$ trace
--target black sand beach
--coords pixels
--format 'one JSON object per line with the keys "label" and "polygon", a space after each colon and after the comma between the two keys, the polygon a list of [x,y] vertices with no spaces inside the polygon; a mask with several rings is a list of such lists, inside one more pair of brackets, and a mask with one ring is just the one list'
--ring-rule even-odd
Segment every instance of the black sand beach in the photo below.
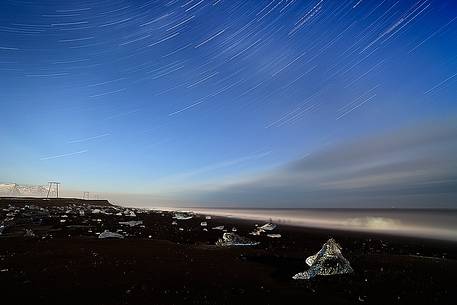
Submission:
{"label": "black sand beach", "polygon": [[[455,285],[457,278],[457,244],[449,242],[337,231],[330,231],[279,225],[272,233],[281,234],[281,238],[270,238],[265,235],[253,236],[249,234],[255,229],[256,222],[219,217],[208,219],[203,215],[195,215],[189,220],[175,220],[172,212],[150,211],[115,207],[104,201],[15,199],[1,198],[0,203],[0,221],[4,228],[0,238],[0,282],[2,303],[7,304],[314,304],[453,304],[457,296]],[[342,247],[343,254],[350,262],[354,272],[350,274],[317,277],[309,280],[293,280],[291,276],[308,268],[304,260],[319,250],[324,242],[332,236]],[[219,247],[214,245],[224,231],[211,229],[222,224],[229,233],[235,226],[237,234],[261,243],[251,247]],[[99,239],[96,234],[107,230],[123,234],[124,239]],[[143,221],[133,226],[118,224],[130,221]],[[207,222],[207,227],[202,227],[200,222]]]}

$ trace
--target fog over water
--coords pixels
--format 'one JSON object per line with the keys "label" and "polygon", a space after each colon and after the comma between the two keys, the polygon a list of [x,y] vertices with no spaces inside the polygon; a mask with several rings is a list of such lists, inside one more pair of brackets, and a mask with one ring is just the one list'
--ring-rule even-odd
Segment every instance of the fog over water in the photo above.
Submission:
{"label": "fog over water", "polygon": [[381,233],[413,237],[438,239],[452,241],[457,241],[457,210],[405,209],[243,209],[221,208],[193,208],[188,210],[198,213],[211,215],[263,221],[271,221],[280,224],[292,225],[315,228]]}

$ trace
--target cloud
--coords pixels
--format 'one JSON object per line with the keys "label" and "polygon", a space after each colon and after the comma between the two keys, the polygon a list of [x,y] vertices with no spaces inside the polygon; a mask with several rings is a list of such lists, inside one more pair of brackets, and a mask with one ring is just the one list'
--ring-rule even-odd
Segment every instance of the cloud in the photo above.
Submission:
{"label": "cloud", "polygon": [[239,165],[245,163],[254,161],[260,159],[264,158],[271,154],[271,151],[268,151],[244,156],[234,159],[226,160],[216,163],[206,165],[189,171],[183,172],[178,173],[164,177],[158,179],[155,183],[167,183],[173,185],[174,188],[176,183],[182,183],[187,180],[191,178],[195,178],[201,175],[211,172]]}
{"label": "cloud", "polygon": [[229,184],[221,184],[210,190],[196,192],[193,196],[194,202],[204,202],[210,205],[266,207],[409,207],[452,207],[457,199],[457,124],[455,120],[432,122],[411,127],[399,129],[386,133],[337,144],[294,161],[274,170],[247,181],[233,182]]}

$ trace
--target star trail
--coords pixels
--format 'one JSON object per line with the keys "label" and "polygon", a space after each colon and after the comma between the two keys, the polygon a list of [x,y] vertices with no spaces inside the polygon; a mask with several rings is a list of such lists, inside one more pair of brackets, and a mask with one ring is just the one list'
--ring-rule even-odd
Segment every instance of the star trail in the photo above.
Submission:
{"label": "star trail", "polygon": [[[33,183],[58,179],[69,189],[110,192],[157,193],[164,189],[219,183],[218,189],[229,183],[255,179],[291,162],[346,142],[392,134],[409,126],[423,126],[441,120],[456,122],[457,62],[457,4],[453,1],[423,0],[406,1],[328,0],[281,0],[253,1],[221,0],[162,1],[94,0],[68,1],[53,0],[25,1],[3,0],[0,5],[0,147],[0,180]],[[452,144],[447,154],[455,154]],[[192,176],[192,183],[182,178]]]}

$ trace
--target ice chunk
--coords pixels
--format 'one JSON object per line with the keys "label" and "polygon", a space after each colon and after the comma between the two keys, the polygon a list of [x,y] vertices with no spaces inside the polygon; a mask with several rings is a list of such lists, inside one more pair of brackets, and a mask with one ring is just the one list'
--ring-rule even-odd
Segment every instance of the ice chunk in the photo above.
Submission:
{"label": "ice chunk", "polygon": [[119,238],[121,239],[125,237],[122,234],[111,232],[107,230],[103,231],[105,232],[100,233],[98,237],[99,239],[114,238]]}
{"label": "ice chunk", "polygon": [[193,215],[191,213],[181,212],[175,212],[173,217],[174,219],[183,220],[187,220],[193,218]]}
{"label": "ice chunk", "polygon": [[258,227],[257,223],[256,226],[257,228],[252,232],[249,234],[252,235],[258,236],[267,231],[271,231],[275,229],[278,226],[275,224],[271,223],[267,223],[260,227]]}
{"label": "ice chunk", "polygon": [[213,218],[210,216],[205,216],[205,219],[210,220]]}
{"label": "ice chunk", "polygon": [[27,237],[35,237],[35,235],[33,231],[34,230],[29,229],[26,229],[24,236]]}
{"label": "ice chunk", "polygon": [[252,241],[246,238],[240,236],[234,233],[224,233],[222,238],[217,241],[216,244],[218,246],[252,246],[257,245],[260,243],[258,242]]}
{"label": "ice chunk", "polygon": [[138,226],[138,225],[142,225],[143,223],[144,222],[140,220],[138,221],[131,221],[119,222],[119,224],[123,225],[127,225],[131,227]]}
{"label": "ice chunk", "polygon": [[265,224],[259,228],[265,231],[270,231],[274,230],[277,226],[277,225],[272,223],[269,223]]}
{"label": "ice chunk", "polygon": [[204,227],[208,226],[207,225],[207,222],[201,222],[201,224],[200,225]]}
{"label": "ice chunk", "polygon": [[265,231],[258,228],[256,229],[252,232],[248,234],[252,235],[257,236],[261,235],[261,233],[265,232]]}
{"label": "ice chunk", "polygon": [[172,225],[177,225],[177,223],[178,222],[174,221],[173,220]]}
{"label": "ice chunk", "polygon": [[93,209],[92,212],[92,214],[97,214],[101,213],[101,210],[99,209]]}
{"label": "ice chunk", "polygon": [[224,226],[217,226],[215,227],[211,228],[214,230],[224,230]]}
{"label": "ice chunk", "polygon": [[352,273],[353,271],[348,260],[344,258],[341,252],[341,246],[332,238],[326,242],[318,253],[307,258],[306,262],[310,267],[309,269],[303,272],[295,274],[292,279],[310,279],[318,275],[331,275]]}
{"label": "ice chunk", "polygon": [[281,234],[267,234],[268,237],[273,238],[281,238]]}

